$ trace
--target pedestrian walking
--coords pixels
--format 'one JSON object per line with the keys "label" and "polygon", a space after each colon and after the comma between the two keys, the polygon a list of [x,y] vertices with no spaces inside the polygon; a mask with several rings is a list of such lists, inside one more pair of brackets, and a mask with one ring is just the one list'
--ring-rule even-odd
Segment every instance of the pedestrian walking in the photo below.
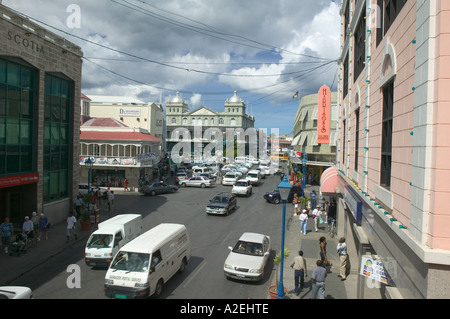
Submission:
{"label": "pedestrian walking", "polygon": [[310,193],[311,201],[311,208],[315,209],[314,208],[316,205],[316,194],[314,190],[313,189]]}
{"label": "pedestrian walking", "polygon": [[313,271],[311,278],[313,282],[312,284],[312,288],[311,299],[325,299],[325,281],[327,274],[327,272],[322,263],[321,260],[317,260],[316,263],[316,267]]}
{"label": "pedestrian walking", "polygon": [[299,217],[300,223],[300,229],[302,234],[306,235],[306,229],[308,218],[308,211],[305,209],[303,209]]}
{"label": "pedestrian walking", "polygon": [[294,278],[295,292],[297,296],[304,285],[304,279],[306,275],[307,277],[307,268],[306,261],[303,257],[303,252],[301,249],[298,253],[298,256],[294,257],[294,259],[290,267],[294,269]]}
{"label": "pedestrian walking", "polygon": [[48,218],[43,213],[40,214],[39,225],[39,232],[40,236],[38,237],[38,241],[40,241],[42,235],[46,235],[45,236],[46,241],[48,238],[47,231],[49,223],[49,222]]}
{"label": "pedestrian walking", "polygon": [[298,197],[297,193],[294,193],[294,197],[293,201],[294,207],[294,216],[297,216],[298,204]]}
{"label": "pedestrian walking", "polygon": [[39,217],[35,211],[34,212],[33,210],[31,219],[33,223],[34,235],[33,233],[34,238],[34,242],[38,237],[39,239]]}
{"label": "pedestrian walking", "polygon": [[10,239],[14,234],[13,224],[10,222],[10,218],[6,217],[3,222],[0,226],[1,238],[5,253],[8,253],[8,248],[10,243]]}
{"label": "pedestrian walking", "polygon": [[125,177],[124,184],[124,191],[128,191],[129,190],[128,187],[128,181]]}
{"label": "pedestrian walking", "polygon": [[78,194],[76,198],[75,198],[73,202],[74,202],[75,209],[76,213],[76,218],[79,219],[80,219],[81,215],[81,209],[83,202],[83,201],[80,194]]}
{"label": "pedestrian walking", "polygon": [[327,242],[325,237],[323,235],[319,240],[320,252],[319,254],[321,259],[320,259],[324,267],[326,267],[328,264],[327,256],[326,251]]}
{"label": "pedestrian walking", "polygon": [[111,213],[113,212],[114,200],[114,191],[110,191],[108,194],[108,200],[109,208],[109,212]]}
{"label": "pedestrian walking", "polygon": [[315,230],[315,232],[319,232],[318,231],[319,224],[323,222],[322,217],[322,211],[319,205],[316,205],[316,207],[313,211],[312,215],[313,215]]}
{"label": "pedestrian walking", "polygon": [[74,235],[75,239],[77,239],[77,235],[75,225],[76,227],[77,220],[71,211],[70,213],[69,211],[69,217],[68,215],[67,222],[66,231],[67,241],[69,241],[72,234]]}
{"label": "pedestrian walking", "polygon": [[341,281],[347,280],[346,279],[346,275],[348,259],[347,248],[346,244],[345,239],[344,237],[341,237],[338,244],[337,245],[337,252],[339,256],[340,260],[340,273],[339,277],[341,277]]}
{"label": "pedestrian walking", "polygon": [[25,216],[25,220],[22,227],[22,231],[27,237],[27,241],[32,241],[32,246],[33,248],[35,243],[34,236],[34,227],[33,222],[34,221],[30,220],[29,216]]}

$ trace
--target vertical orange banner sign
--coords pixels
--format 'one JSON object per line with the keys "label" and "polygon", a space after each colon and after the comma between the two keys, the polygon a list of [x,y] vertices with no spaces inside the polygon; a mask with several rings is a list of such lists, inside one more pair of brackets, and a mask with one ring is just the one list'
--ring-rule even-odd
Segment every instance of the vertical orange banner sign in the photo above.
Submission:
{"label": "vertical orange banner sign", "polygon": [[330,117],[331,109],[330,111],[331,105],[331,92],[329,88],[325,85],[320,88],[318,95],[318,108],[317,139],[317,143],[325,143],[325,144],[329,143],[330,133]]}

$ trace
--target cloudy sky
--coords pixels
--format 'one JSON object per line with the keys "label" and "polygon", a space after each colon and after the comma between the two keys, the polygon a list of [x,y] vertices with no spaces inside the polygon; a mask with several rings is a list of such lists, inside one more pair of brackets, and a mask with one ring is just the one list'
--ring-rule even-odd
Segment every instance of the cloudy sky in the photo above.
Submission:
{"label": "cloudy sky", "polygon": [[292,133],[294,118],[300,99],[293,99],[293,94],[299,90],[299,97],[317,92],[320,86],[325,84],[336,91],[340,29],[339,4],[328,0],[96,0],[3,0],[3,4],[30,17],[34,21],[80,46],[84,54],[82,93],[88,94],[133,96],[145,102],[163,103],[175,96],[177,91],[188,103],[191,110],[204,106],[216,111],[223,111],[225,100],[237,92],[247,105],[247,113],[255,116],[255,128],[278,128],[280,133]]}

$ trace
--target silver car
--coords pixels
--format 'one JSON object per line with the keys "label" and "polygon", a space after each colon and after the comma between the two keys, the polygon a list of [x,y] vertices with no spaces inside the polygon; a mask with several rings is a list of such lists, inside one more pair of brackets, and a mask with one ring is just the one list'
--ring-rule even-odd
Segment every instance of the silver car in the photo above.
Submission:
{"label": "silver car", "polygon": [[191,186],[204,188],[207,187],[211,187],[214,183],[213,181],[203,176],[195,176],[187,180],[185,180],[180,182],[180,186],[184,187]]}
{"label": "silver car", "polygon": [[245,232],[239,239],[233,248],[229,246],[230,252],[224,263],[224,272],[226,277],[229,278],[251,281],[258,281],[263,279],[264,275],[264,271],[270,256],[271,246],[270,236],[249,232]]}

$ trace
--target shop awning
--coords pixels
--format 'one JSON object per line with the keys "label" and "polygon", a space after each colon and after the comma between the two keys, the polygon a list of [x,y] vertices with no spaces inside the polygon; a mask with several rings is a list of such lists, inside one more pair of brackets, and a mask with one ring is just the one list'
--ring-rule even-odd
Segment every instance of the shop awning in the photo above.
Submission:
{"label": "shop awning", "polygon": [[339,177],[338,170],[337,168],[333,166],[334,167],[330,167],[323,172],[321,176],[320,183],[320,192],[323,193],[337,193],[340,186],[339,181]]}

